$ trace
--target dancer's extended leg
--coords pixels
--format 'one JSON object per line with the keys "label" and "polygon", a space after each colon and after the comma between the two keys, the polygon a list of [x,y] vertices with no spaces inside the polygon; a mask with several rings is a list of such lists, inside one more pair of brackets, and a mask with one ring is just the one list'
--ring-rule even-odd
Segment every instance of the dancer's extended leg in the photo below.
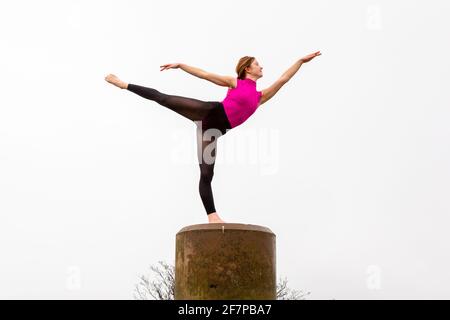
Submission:
{"label": "dancer's extended leg", "polygon": [[128,84],[127,89],[128,90],[141,96],[147,99],[152,100],[168,108],[193,121],[200,121],[216,106],[212,103],[192,98],[162,93],[155,89],[133,84]]}

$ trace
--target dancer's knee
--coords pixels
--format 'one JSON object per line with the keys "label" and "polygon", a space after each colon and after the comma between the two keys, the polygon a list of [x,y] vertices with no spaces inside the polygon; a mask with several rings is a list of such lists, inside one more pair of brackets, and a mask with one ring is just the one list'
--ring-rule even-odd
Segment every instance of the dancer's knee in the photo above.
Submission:
{"label": "dancer's knee", "polygon": [[206,168],[208,169],[201,169],[200,176],[200,181],[204,183],[211,183],[212,180],[214,175],[214,171],[212,169]]}

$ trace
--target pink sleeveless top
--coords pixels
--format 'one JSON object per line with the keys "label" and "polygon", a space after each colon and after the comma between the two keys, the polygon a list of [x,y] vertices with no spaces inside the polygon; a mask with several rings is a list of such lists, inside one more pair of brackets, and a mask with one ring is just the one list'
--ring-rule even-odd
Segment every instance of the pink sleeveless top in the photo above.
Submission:
{"label": "pink sleeveless top", "polygon": [[256,90],[256,82],[249,78],[242,80],[237,77],[237,84],[236,88],[229,88],[226,96],[222,102],[224,109],[229,121],[231,128],[233,128],[245,122],[256,110],[260,100],[262,93]]}

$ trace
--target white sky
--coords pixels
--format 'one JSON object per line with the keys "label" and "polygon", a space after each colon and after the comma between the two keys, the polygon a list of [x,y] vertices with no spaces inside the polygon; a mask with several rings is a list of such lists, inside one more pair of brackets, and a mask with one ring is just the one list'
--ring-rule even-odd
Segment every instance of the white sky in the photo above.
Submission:
{"label": "white sky", "polygon": [[138,276],[161,260],[174,263],[175,235],[184,226],[208,221],[198,192],[199,170],[195,155],[195,128],[192,123],[160,105],[105,83],[104,76],[112,72],[129,82],[152,87],[160,91],[210,101],[222,101],[227,90],[178,70],[158,71],[163,63],[181,62],[220,74],[231,75],[240,56],[255,55],[264,69],[264,77],[258,80],[258,91],[270,85],[298,59],[319,49],[323,54],[307,64],[272,99],[261,107],[249,120],[220,139],[213,188],[217,211],[226,221],[262,225],[270,228],[277,236],[277,277],[287,277],[290,288],[312,292],[308,299],[450,299],[449,217],[450,205],[450,116],[448,88],[450,73],[448,34],[449,1],[260,1],[27,1],[0,2],[0,253],[0,298],[50,299],[131,299]]}

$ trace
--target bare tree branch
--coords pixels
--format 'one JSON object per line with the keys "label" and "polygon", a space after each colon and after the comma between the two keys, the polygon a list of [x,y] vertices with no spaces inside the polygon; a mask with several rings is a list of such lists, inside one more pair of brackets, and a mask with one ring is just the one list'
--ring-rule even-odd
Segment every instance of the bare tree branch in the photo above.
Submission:
{"label": "bare tree branch", "polygon": [[[174,265],[170,265],[162,261],[158,261],[160,266],[151,266],[150,270],[156,274],[156,279],[150,282],[150,276],[142,275],[139,278],[139,282],[135,286],[134,298],[137,300],[161,300],[174,300],[175,290],[175,269]],[[287,283],[287,278],[282,279],[280,278],[277,284],[276,291],[276,296],[277,300],[305,300],[305,297],[310,294],[310,292],[304,293],[303,291],[299,291],[288,288]]]}

